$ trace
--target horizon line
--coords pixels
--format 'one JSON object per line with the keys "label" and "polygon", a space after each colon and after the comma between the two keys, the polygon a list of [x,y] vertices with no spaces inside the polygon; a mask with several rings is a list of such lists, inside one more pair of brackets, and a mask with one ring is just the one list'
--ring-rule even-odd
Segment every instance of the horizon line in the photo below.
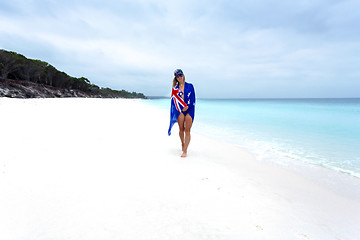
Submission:
{"label": "horizon line", "polygon": [[[249,97],[229,98],[215,98],[202,97],[196,99],[205,100],[268,100],[295,99],[293,100],[300,99],[360,99],[360,97]],[[168,96],[145,96],[149,99],[169,99],[172,97]]]}

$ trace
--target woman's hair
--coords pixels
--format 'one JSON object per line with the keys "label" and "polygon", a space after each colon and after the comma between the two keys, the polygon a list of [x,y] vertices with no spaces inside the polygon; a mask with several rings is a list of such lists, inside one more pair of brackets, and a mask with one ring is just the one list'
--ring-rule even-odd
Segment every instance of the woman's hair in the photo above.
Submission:
{"label": "woman's hair", "polygon": [[[178,79],[177,81],[176,75],[173,80],[173,84],[172,87],[175,87],[178,83]],[[184,83],[185,81],[185,75],[183,75]]]}

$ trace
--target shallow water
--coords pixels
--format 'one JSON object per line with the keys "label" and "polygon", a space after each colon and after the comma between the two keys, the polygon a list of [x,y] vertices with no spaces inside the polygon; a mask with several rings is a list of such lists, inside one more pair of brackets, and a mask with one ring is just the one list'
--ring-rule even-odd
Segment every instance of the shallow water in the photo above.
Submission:
{"label": "shallow water", "polygon": [[[349,174],[356,177],[360,177],[360,99],[247,99],[225,100],[209,100],[197,99],[194,126],[194,130],[208,137],[220,139],[250,150],[258,159],[277,163],[282,165],[299,164],[314,165]],[[147,100],[150,104],[155,105],[165,110],[170,110],[170,99]]]}

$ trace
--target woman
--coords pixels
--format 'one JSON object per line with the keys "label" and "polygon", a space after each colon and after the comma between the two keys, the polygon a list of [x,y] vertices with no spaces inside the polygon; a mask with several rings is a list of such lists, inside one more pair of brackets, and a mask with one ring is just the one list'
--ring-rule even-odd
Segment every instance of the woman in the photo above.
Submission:
{"label": "woman", "polygon": [[171,99],[170,122],[170,126],[168,132],[169,137],[171,133],[171,129],[175,122],[178,122],[179,128],[179,134],[182,145],[182,153],[181,157],[187,157],[187,151],[190,141],[191,137],[190,132],[194,119],[195,109],[195,91],[193,85],[190,83],[185,82],[185,77],[181,69],[176,69],[174,73],[173,85]]}

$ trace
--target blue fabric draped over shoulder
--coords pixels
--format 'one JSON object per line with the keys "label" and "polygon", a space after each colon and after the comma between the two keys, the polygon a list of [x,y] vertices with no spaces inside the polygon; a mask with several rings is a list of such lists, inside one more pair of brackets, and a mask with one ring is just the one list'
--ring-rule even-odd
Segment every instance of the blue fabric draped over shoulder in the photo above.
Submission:
{"label": "blue fabric draped over shoulder", "polygon": [[[177,85],[173,88],[171,98],[170,119],[170,125],[168,130],[168,134],[170,137],[171,133],[171,130],[173,126],[177,121],[177,119],[179,116],[181,112],[186,116],[188,113],[191,117],[193,122],[194,121],[195,113],[195,104],[196,100],[195,91],[193,85],[190,83],[185,82],[184,91],[183,93],[180,89],[178,85]],[[188,110],[183,112],[182,109],[187,106],[188,106]]]}

